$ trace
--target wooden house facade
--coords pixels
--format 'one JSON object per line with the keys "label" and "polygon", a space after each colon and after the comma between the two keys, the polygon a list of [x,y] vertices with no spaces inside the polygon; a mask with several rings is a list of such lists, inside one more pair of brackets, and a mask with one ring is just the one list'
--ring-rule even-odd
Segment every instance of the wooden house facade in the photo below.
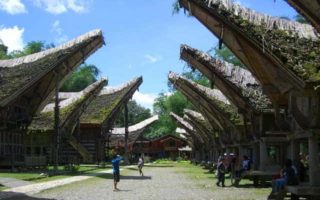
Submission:
{"label": "wooden house facade", "polygon": [[[110,131],[112,130],[114,122],[120,112],[122,107],[129,101],[142,82],[142,77],[138,77],[118,87],[110,88],[103,89],[95,100],[91,102],[89,106],[81,117],[80,122],[79,132],[77,136],[78,141],[85,147],[87,148],[89,152],[92,157],[91,163],[97,163],[105,161],[107,141],[109,141],[109,137],[111,136]],[[69,149],[69,154],[76,156],[80,156],[77,152],[72,149]],[[80,157],[80,161],[83,162],[84,161]]]}
{"label": "wooden house facade", "polygon": [[[34,118],[28,129],[25,140],[26,152],[26,156],[31,159],[26,163],[36,165],[49,163],[54,164],[57,155],[59,164],[75,162],[65,150],[66,147],[70,146],[76,150],[82,156],[84,160],[89,161],[92,159],[87,149],[79,142],[75,136],[77,131],[76,127],[79,126],[79,118],[92,100],[96,98],[99,93],[106,84],[106,80],[103,79],[90,85],[82,91],[80,92],[65,94],[67,93],[61,95],[62,99],[59,103],[59,131],[57,136],[55,125],[55,107],[54,103],[49,104],[43,109],[41,113]],[[42,160],[37,160],[42,163],[37,163],[35,159],[39,159],[42,158]]]}
{"label": "wooden house facade", "polygon": [[55,89],[61,86],[68,75],[88,57],[104,44],[104,41],[101,30],[94,30],[79,37],[60,46],[30,55],[14,59],[6,60],[0,60],[1,81],[0,88],[0,166],[23,164],[26,150],[24,146],[24,141],[27,128],[30,124],[34,116],[41,111],[46,104],[52,99]]}

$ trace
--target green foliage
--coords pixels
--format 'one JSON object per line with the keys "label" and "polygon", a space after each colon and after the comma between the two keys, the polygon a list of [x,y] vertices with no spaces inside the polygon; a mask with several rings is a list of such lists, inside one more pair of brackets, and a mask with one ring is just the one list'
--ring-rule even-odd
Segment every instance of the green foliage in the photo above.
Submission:
{"label": "green foliage", "polygon": [[[139,105],[135,100],[132,100],[127,103],[128,108],[128,126],[136,124],[142,121],[151,117],[151,113],[150,109],[145,108]],[[121,114],[120,112],[115,122],[115,126],[118,127],[123,127],[125,126],[124,119],[124,109],[122,109]]]}
{"label": "green foliage", "polygon": [[310,24],[309,23],[306,19],[306,17],[305,19],[302,15],[298,14],[295,16],[295,20],[300,23],[306,24]]}
{"label": "green foliage", "polygon": [[8,57],[7,53],[8,47],[3,44],[0,44],[0,59],[7,59]]}
{"label": "green foliage", "polygon": [[173,7],[172,14],[178,14],[181,8],[180,3],[179,5],[179,1],[175,1],[172,6]]}
{"label": "green foliage", "polygon": [[172,120],[170,116],[170,112],[173,112],[181,116],[183,116],[183,110],[186,108],[192,108],[191,104],[179,91],[175,91],[172,95],[165,95],[164,93],[160,93],[158,97],[157,97],[153,106],[154,112],[154,113],[159,115],[159,120],[148,128],[149,129],[145,132],[145,136],[148,138],[154,138],[159,137],[170,134],[174,135],[175,134],[175,130],[177,127],[176,123]]}
{"label": "green foliage", "polygon": [[235,56],[229,48],[224,45],[223,44],[220,50],[219,47],[220,46],[217,46],[208,51],[210,52],[214,52],[214,55],[215,57],[227,62],[231,63],[236,66],[238,66],[244,68],[245,68],[244,64]]}
{"label": "green foliage", "polygon": [[89,85],[97,81],[97,76],[98,76],[100,72],[98,68],[94,65],[91,65],[85,64],[81,66],[76,70],[75,70],[65,82],[61,89],[62,92],[76,92],[80,91],[84,89]]}
{"label": "green foliage", "polygon": [[32,54],[40,52],[54,47],[54,45],[52,44],[46,44],[45,42],[41,41],[31,41],[24,47],[22,51],[18,50],[14,51],[8,54],[9,58],[16,58]]}

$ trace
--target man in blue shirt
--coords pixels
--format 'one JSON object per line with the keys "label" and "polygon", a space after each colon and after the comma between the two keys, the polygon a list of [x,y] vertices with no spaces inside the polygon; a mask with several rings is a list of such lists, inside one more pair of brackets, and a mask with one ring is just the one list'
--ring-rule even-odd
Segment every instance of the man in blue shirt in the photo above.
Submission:
{"label": "man in blue shirt", "polygon": [[114,186],[113,191],[118,191],[117,185],[120,180],[120,171],[119,166],[120,162],[122,159],[123,158],[119,155],[114,155],[112,161],[111,160],[112,164],[113,170]]}

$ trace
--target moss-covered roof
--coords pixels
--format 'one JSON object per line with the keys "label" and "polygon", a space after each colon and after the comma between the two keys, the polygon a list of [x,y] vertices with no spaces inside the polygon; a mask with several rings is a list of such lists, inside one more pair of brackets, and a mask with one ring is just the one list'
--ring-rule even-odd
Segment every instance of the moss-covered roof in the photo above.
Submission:
{"label": "moss-covered roof", "polygon": [[[89,86],[82,91],[78,93],[74,93],[66,99],[59,102],[60,109],[59,114],[60,128],[63,129],[64,127],[69,125],[68,123],[73,121],[66,121],[72,116],[78,119],[83,112],[83,108],[79,107],[86,104],[94,98],[100,91],[106,83],[106,79],[102,79],[94,83]],[[33,118],[31,125],[28,127],[29,131],[41,131],[39,132],[54,131],[54,103],[49,103],[43,110],[40,114]],[[75,114],[76,110],[80,110],[81,111]]]}
{"label": "moss-covered roof", "polygon": [[183,84],[187,87],[191,89],[188,90],[195,92],[198,95],[203,95],[204,99],[209,102],[212,107],[214,107],[217,112],[213,114],[218,115],[223,118],[229,120],[232,124],[237,125],[243,124],[243,120],[237,112],[234,107],[233,108],[225,97],[219,90],[215,89],[211,89],[204,86],[198,84],[181,76],[179,76],[173,73],[169,73],[169,80],[173,82],[175,86]]}
{"label": "moss-covered roof", "polygon": [[[26,90],[30,89],[30,87],[38,87],[33,83],[35,83],[49,73],[53,73],[59,66],[63,65],[71,70],[72,70],[80,64],[91,54],[98,48],[102,46],[104,42],[101,30],[94,30],[83,35],[60,46],[37,53],[19,58],[6,60],[0,60],[0,106],[5,106]],[[82,54],[81,62],[78,61],[74,62],[66,62],[69,57],[82,50]],[[61,73],[61,81],[64,77],[64,73]],[[63,70],[63,68],[57,70]],[[54,80],[52,84],[55,84]],[[68,64],[72,63],[72,65]]]}
{"label": "moss-covered roof", "polygon": [[284,19],[279,18],[256,12],[256,11],[243,7],[237,4],[232,0],[186,0],[194,2],[209,10],[209,12],[216,14],[222,19],[231,24],[257,44],[262,51],[271,55],[281,63],[281,65],[288,69],[299,78],[307,83],[308,82],[320,82],[320,42],[318,34],[313,27],[307,24],[302,24]]}
{"label": "moss-covered roof", "polygon": [[[239,67],[227,62],[214,58],[206,53],[190,47],[186,45],[181,45],[181,58],[190,64],[193,63],[192,67],[197,68],[201,72],[209,79],[214,82],[216,78],[220,79],[223,84],[222,88],[217,84],[216,86],[220,89],[227,87],[229,92],[230,90],[233,92],[225,94],[227,98],[231,101],[235,99],[233,95],[237,95],[244,100],[243,101],[253,108],[258,111],[262,111],[266,109],[270,109],[272,105],[270,100],[267,96],[263,94],[261,86],[259,84],[248,70]],[[231,102],[235,105],[237,105],[237,102]]]}
{"label": "moss-covered roof", "polygon": [[101,125],[107,121],[114,118],[116,114],[120,111],[120,107],[122,103],[127,101],[131,97],[142,82],[142,77],[138,77],[118,87],[114,88],[107,88],[101,91],[101,92],[97,98],[91,102],[89,106],[80,118],[81,124],[92,124]]}

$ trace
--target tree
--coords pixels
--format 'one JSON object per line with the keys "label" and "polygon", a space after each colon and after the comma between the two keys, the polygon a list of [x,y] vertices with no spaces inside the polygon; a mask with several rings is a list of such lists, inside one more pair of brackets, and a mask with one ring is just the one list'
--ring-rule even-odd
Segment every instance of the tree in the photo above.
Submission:
{"label": "tree", "polygon": [[245,68],[245,65],[235,56],[231,50],[224,45],[222,45],[221,49],[217,46],[213,48],[210,50],[208,51],[210,52],[214,51],[214,56],[217,58],[227,62],[231,63],[236,66],[238,66],[244,68]]}
{"label": "tree", "polygon": [[97,76],[98,76],[100,72],[98,68],[94,65],[90,64],[84,64],[74,71],[70,76],[65,82],[60,91],[65,92],[76,92],[80,91],[84,89],[89,85],[97,81]]}
{"label": "tree", "polygon": [[32,54],[40,52],[54,47],[54,44],[46,44],[45,42],[41,41],[30,41],[32,42],[28,42],[26,46],[24,47],[22,51],[18,50],[13,51],[7,55],[11,58],[16,58]]}
{"label": "tree", "polygon": [[183,110],[186,108],[192,108],[191,104],[180,91],[176,91],[171,95],[165,95],[164,93],[160,93],[158,97],[157,97],[153,106],[154,112],[154,113],[159,115],[159,120],[155,123],[149,127],[149,129],[145,131],[145,136],[148,138],[154,138],[159,137],[170,134],[175,134],[175,130],[177,127],[176,123],[172,120],[170,116],[170,112],[173,112],[181,116],[183,116]]}
{"label": "tree", "polygon": [[7,53],[8,47],[1,43],[0,44],[0,59],[7,59],[8,57]]}
{"label": "tree", "polygon": [[302,15],[298,14],[295,16],[295,20],[300,23],[306,24],[310,24],[309,23],[306,18],[305,19]]}
{"label": "tree", "polygon": [[[127,105],[128,107],[128,126],[136,124],[142,121],[151,117],[151,113],[150,109],[145,108],[138,104],[137,103],[135,100],[130,100]],[[119,114],[115,122],[115,126],[118,127],[123,127],[125,126],[124,119],[124,109],[122,109],[122,110]]]}

